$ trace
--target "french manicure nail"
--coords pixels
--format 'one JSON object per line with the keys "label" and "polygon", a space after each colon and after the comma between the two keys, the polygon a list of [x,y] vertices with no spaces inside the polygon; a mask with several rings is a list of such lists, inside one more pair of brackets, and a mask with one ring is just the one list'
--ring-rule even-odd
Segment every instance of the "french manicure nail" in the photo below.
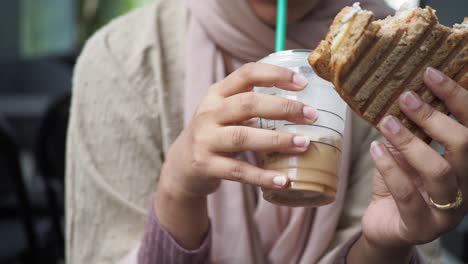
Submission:
{"label": "french manicure nail", "polygon": [[308,83],[308,79],[303,76],[297,73],[296,72],[293,76],[292,80],[294,84],[299,85],[297,86],[305,87]]}
{"label": "french manicure nail", "polygon": [[408,92],[410,91],[406,92],[402,95],[403,103],[411,110],[415,110],[419,108],[422,104],[422,103],[418,96],[417,96],[412,92]]}
{"label": "french manicure nail", "polygon": [[273,179],[273,183],[278,186],[284,186],[286,184],[287,180],[286,176],[275,176]]}
{"label": "french manicure nail", "polygon": [[401,129],[401,127],[395,117],[391,116],[387,116],[383,118],[382,123],[384,128],[389,132],[394,135],[396,135]]}
{"label": "french manicure nail", "polygon": [[375,141],[374,140],[371,144],[371,155],[375,158],[373,159],[377,159],[383,156],[384,154],[383,148],[381,144],[379,142]]}
{"label": "french manicure nail", "polygon": [[309,120],[314,121],[318,118],[318,111],[317,111],[313,108],[309,106],[304,106],[303,109],[303,114],[305,118]]}
{"label": "french manicure nail", "polygon": [[310,141],[307,137],[303,136],[294,136],[293,138],[293,142],[295,146],[299,147],[304,148],[308,147]]}
{"label": "french manicure nail", "polygon": [[436,84],[440,84],[444,80],[445,76],[439,71],[433,68],[430,67],[426,69],[425,74],[427,78],[431,81]]}

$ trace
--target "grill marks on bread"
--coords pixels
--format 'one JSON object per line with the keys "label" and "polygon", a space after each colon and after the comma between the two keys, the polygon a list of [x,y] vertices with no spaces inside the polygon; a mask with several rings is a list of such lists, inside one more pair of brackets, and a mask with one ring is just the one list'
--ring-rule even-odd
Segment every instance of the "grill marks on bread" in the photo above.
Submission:
{"label": "grill marks on bread", "polygon": [[423,78],[424,72],[427,67],[435,67],[457,81],[468,90],[468,19],[463,23],[450,28],[439,24],[434,11],[430,8],[399,11],[395,16],[390,16],[383,20],[373,21],[373,16],[367,11],[360,11],[355,14],[349,32],[338,48],[334,50],[330,48],[334,38],[339,34],[340,24],[340,17],[346,16],[349,9],[343,9],[334,21],[326,40],[321,42],[317,48],[309,57],[309,62],[319,76],[332,82],[341,96],[351,108],[369,122],[376,126],[383,117],[390,114],[399,117],[405,126],[425,140],[429,140],[428,136],[403,115],[398,106],[398,98],[404,91],[413,91],[419,94],[423,100],[442,112],[447,113],[445,105],[424,85]]}

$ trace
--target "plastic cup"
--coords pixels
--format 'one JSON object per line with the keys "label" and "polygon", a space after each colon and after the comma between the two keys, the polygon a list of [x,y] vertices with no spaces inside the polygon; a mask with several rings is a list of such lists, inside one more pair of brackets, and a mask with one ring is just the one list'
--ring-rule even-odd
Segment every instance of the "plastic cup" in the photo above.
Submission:
{"label": "plastic cup", "polygon": [[336,92],[331,83],[322,79],[314,73],[307,61],[310,50],[289,50],[273,53],[258,62],[285,67],[299,73],[308,79],[309,83],[303,91],[297,92],[286,91],[278,88],[254,87],[255,92],[274,95],[300,101],[317,109],[319,113],[319,117],[316,123],[310,125],[296,124],[287,121],[259,119],[259,124],[261,128],[297,134],[308,137],[310,141],[309,148],[304,154],[294,155],[278,153],[258,153],[257,157],[259,161],[260,166],[266,169],[282,172],[290,178],[290,185],[280,190],[262,188],[264,199],[275,204],[290,206],[310,206],[314,207],[328,204],[334,201],[336,195],[346,114],[346,104]]}

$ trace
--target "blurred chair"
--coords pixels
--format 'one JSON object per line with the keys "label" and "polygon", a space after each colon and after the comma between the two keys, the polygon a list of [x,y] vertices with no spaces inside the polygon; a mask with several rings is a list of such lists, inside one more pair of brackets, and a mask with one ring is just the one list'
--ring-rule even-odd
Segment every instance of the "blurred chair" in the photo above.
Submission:
{"label": "blurred chair", "polygon": [[5,61],[0,63],[0,111],[10,123],[17,136],[20,146],[23,150],[33,148],[40,122],[48,106],[54,98],[62,94],[71,91],[72,65],[74,56],[66,57],[65,56],[58,58],[49,58],[29,60],[17,60]]}
{"label": "blurred chair", "polygon": [[35,154],[37,167],[45,185],[48,201],[52,214],[54,225],[54,229],[58,239],[61,243],[60,255],[63,256],[64,235],[63,234],[62,221],[64,213],[64,183],[66,147],[66,134],[67,130],[71,95],[70,93],[66,93],[57,97],[51,104],[47,110],[39,130]]}
{"label": "blurred chair", "polygon": [[[64,253],[64,238],[61,226],[61,220],[63,216],[63,165],[57,169],[56,164],[64,164],[64,151],[56,152],[50,148],[49,142],[58,137],[56,131],[63,131],[61,138],[65,137],[66,126],[58,127],[54,124],[55,116],[49,108],[55,105],[57,98],[69,97],[73,65],[76,55],[72,55],[53,58],[28,60],[17,60],[0,63],[0,112],[11,126],[12,133],[16,139],[16,149],[21,158],[21,165],[26,181],[25,191],[30,198],[30,205],[34,228],[37,230],[40,258],[36,255],[35,259],[48,259],[49,261],[41,263],[56,263],[57,259],[63,259]],[[36,159],[36,152],[45,156],[40,159]],[[52,165],[47,165],[52,159],[57,159]],[[62,171],[59,177],[55,171]],[[41,172],[36,171],[38,165]],[[59,148],[65,149],[64,144]],[[40,161],[40,165],[35,163]]]}
{"label": "blurred chair", "polygon": [[2,241],[0,244],[0,263],[10,263],[15,262],[32,263],[37,249],[37,237],[34,229],[33,218],[31,211],[31,206],[28,199],[20,164],[18,148],[11,131],[5,121],[0,116],[0,169],[1,173],[0,198],[0,232],[2,235]]}

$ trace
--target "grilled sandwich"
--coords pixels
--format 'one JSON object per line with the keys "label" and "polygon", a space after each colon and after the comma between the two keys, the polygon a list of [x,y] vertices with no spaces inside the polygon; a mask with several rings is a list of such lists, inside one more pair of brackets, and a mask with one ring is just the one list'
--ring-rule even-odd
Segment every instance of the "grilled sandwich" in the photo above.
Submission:
{"label": "grilled sandwich", "polygon": [[405,126],[425,141],[430,141],[429,137],[411,121],[403,115],[398,106],[398,97],[405,91],[413,91],[421,96],[423,100],[442,112],[447,113],[447,108],[423,83],[423,73],[428,66],[438,69],[458,82],[463,88],[468,89],[468,17],[463,23],[455,25],[451,28],[440,24],[434,11],[431,7],[421,8],[404,8],[396,12],[395,16],[390,16],[382,20],[375,20],[372,12],[360,8],[359,4],[355,4],[351,7],[345,7],[335,18],[326,37],[310,55],[308,59],[315,72],[321,77],[333,83],[338,93],[356,113],[375,126],[385,115],[393,115],[399,118]]}

